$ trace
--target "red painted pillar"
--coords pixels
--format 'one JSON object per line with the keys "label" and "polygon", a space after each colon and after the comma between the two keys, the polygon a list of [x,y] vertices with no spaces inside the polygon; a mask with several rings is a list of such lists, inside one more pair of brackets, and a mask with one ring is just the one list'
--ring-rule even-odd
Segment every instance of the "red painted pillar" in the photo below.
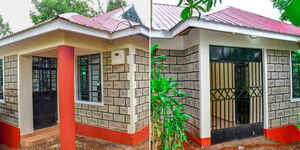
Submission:
{"label": "red painted pillar", "polygon": [[58,93],[59,93],[60,126],[60,138],[61,150],[75,150],[76,148],[75,126],[74,105],[74,49],[73,47],[65,46],[59,46],[58,49],[58,77],[59,89]]}

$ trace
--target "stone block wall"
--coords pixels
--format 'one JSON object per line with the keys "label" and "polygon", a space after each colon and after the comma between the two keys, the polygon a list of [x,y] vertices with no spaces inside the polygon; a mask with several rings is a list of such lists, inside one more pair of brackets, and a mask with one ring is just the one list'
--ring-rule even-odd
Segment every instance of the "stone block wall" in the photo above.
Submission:
{"label": "stone block wall", "polygon": [[18,127],[19,126],[18,121],[18,94],[17,96],[18,90],[18,79],[17,81],[18,75],[18,55],[11,55],[9,56],[5,56],[3,61],[4,63],[4,99],[5,103],[4,104],[0,104],[0,121],[7,123],[16,127]]}
{"label": "stone block wall", "polygon": [[292,124],[293,122],[300,121],[300,117],[297,117],[297,114],[300,113],[300,102],[291,102],[290,83],[290,51],[272,50],[267,50],[268,75],[268,103],[269,111],[268,109],[269,117],[269,128],[272,128]]}
{"label": "stone block wall", "polygon": [[142,50],[136,49],[134,59],[135,57],[135,67],[136,65],[135,78],[136,87],[135,92],[135,97],[137,101],[136,109],[137,121],[135,124],[136,128],[136,132],[137,131],[141,129],[149,124],[149,92],[150,94],[149,87],[150,83],[149,82],[150,75],[149,70],[149,52],[144,51]]}
{"label": "stone block wall", "polygon": [[174,77],[179,84],[178,89],[183,92],[187,93],[190,96],[187,98],[176,98],[183,103],[185,107],[183,111],[190,116],[185,125],[187,131],[191,133],[196,137],[199,137],[200,127],[200,120],[199,116],[200,112],[199,81],[199,51],[198,44],[194,46],[189,48],[185,50],[158,50],[156,55],[165,55],[168,57],[163,62],[165,68],[163,71],[167,77]]}
{"label": "stone block wall", "polygon": [[[82,104],[76,103],[75,109],[76,119],[77,122],[93,126],[96,126],[116,130],[120,131],[127,132],[130,122],[130,118],[128,109],[130,108],[130,98],[129,94],[130,88],[129,65],[128,63],[121,65],[111,65],[111,51],[103,53],[103,67],[104,92],[103,90],[104,98],[104,104],[103,106],[87,104]],[[127,56],[129,51],[126,49],[125,51]]]}

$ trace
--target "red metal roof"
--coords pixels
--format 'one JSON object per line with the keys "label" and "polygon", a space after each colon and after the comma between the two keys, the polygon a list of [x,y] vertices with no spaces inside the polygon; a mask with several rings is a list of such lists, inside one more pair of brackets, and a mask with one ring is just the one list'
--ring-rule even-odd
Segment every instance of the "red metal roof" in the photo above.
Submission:
{"label": "red metal roof", "polygon": [[[117,31],[125,29],[132,27],[142,25],[139,23],[133,22],[122,18],[119,16],[115,16],[118,15],[120,12],[121,14],[123,10],[124,9],[120,8],[110,12],[91,18],[86,17],[79,14],[73,13],[68,13],[60,15],[58,16],[60,17],[68,20],[74,23],[75,23],[100,30],[106,31],[111,33]],[[132,5],[125,7],[124,10],[130,7],[132,7]]]}
{"label": "red metal roof", "polygon": [[[275,20],[262,16],[233,7],[229,7],[222,10],[209,14],[203,16],[202,18],[206,20],[220,23],[243,27],[255,29],[280,33],[300,36],[300,28],[286,23]],[[153,8],[153,14],[152,30],[169,30],[173,28],[177,24],[181,21],[180,16],[181,10],[182,12],[183,7],[179,7],[174,5],[160,4],[154,3]]]}

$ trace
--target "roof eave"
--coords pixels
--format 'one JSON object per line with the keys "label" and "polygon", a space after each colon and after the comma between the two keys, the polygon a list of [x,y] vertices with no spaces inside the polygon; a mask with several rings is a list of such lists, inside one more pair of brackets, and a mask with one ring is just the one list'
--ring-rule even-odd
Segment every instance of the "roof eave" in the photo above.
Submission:
{"label": "roof eave", "polygon": [[146,27],[142,26],[137,26],[122,30],[111,33],[104,31],[85,26],[71,22],[63,18],[58,17],[40,25],[35,26],[9,36],[0,39],[0,47],[20,41],[37,36],[48,33],[53,31],[60,30],[68,31],[87,35],[101,38],[111,40],[120,38],[133,35],[140,34],[148,37],[149,33],[148,29]]}
{"label": "roof eave", "polygon": [[192,27],[197,28],[211,30],[224,32],[235,33],[239,34],[250,35],[266,38],[281,40],[295,42],[299,42],[300,38],[300,36],[286,34],[268,31],[261,30],[250,28],[243,27],[232,25],[210,21],[203,19],[202,19],[193,18],[183,22],[182,21],[178,23],[178,24],[171,29],[167,31],[151,31],[151,37],[158,38],[172,38],[176,36],[180,33],[188,28]]}

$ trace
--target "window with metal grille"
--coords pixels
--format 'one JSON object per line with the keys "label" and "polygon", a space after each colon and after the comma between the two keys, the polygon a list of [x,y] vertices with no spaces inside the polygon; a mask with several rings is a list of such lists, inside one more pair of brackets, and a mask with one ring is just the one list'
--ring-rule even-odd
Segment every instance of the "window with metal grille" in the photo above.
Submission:
{"label": "window with metal grille", "polygon": [[101,72],[101,55],[99,54],[95,54],[91,55],[79,56],[77,57],[78,73],[78,100],[80,101],[95,102],[102,102],[102,93]]}
{"label": "window with metal grille", "polygon": [[3,67],[4,69],[3,64],[3,59],[0,59],[0,102],[4,102],[4,91],[3,84],[4,86],[3,81]]}
{"label": "window with metal grille", "polygon": [[291,71],[292,77],[292,97],[294,100],[299,99],[300,101],[300,53],[297,51],[292,51],[291,54],[291,65],[292,63],[291,69],[292,73]]}

